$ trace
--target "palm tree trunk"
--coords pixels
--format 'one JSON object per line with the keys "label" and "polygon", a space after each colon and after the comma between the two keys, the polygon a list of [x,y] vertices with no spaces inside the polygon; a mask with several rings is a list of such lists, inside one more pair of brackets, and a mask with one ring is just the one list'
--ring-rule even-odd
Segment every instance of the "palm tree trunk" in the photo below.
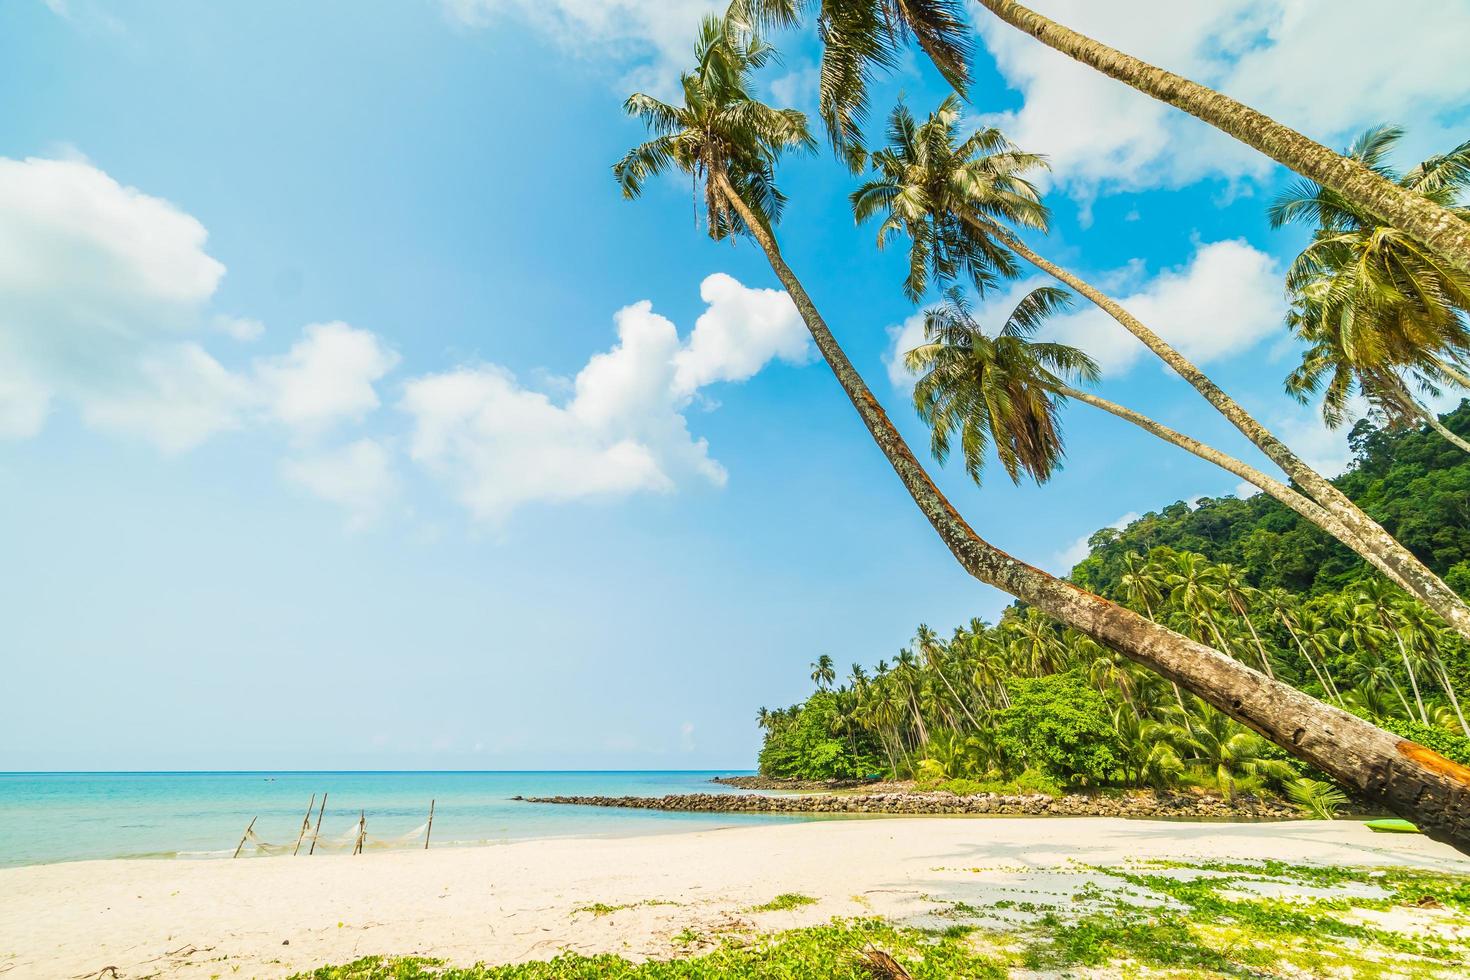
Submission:
{"label": "palm tree trunk", "polygon": [[1060,385],[1055,393],[1099,409],[1131,423],[1147,432],[1235,475],[1266,493],[1350,548],[1406,591],[1413,591],[1406,581],[1372,549],[1356,539],[1345,525],[1318,504],[1253,466],[1166,426],[1141,413],[1091,393]]}
{"label": "palm tree trunk", "polygon": [[1182,686],[1298,757],[1318,767],[1358,793],[1415,822],[1428,835],[1470,854],[1470,770],[1253,670],[1208,647],[1012,557],[979,536],[937,488],[845,354],[801,284],[782,257],[773,235],[738,195],[722,172],[711,174],[764,252],[809,330],[819,351],[912,499],[963,568],[977,580],[996,587]]}
{"label": "palm tree trunk", "polygon": [[1257,111],[1210,88],[1102,44],[1044,17],[1012,0],[978,0],[996,17],[1055,50],[1143,93],[1199,118],[1301,175],[1332,190],[1425,244],[1462,273],[1470,274],[1470,226],[1448,209],[1388,180]]}
{"label": "palm tree trunk", "polygon": [[1452,444],[1463,451],[1470,453],[1470,443],[1465,440],[1446,427],[1434,412],[1416,402],[1415,405],[1430,428]]}
{"label": "palm tree trunk", "polygon": [[1434,661],[1440,683],[1446,692],[1464,734],[1466,738],[1470,738],[1470,726],[1467,722],[1446,667],[1441,659],[1435,654]]}
{"label": "palm tree trunk", "polygon": [[1296,631],[1290,624],[1284,612],[1278,611],[1278,617],[1302,655],[1329,696],[1340,705],[1341,697],[1335,686],[1329,678],[1329,674],[1318,668],[1315,658],[1309,653],[1304,643]]}
{"label": "palm tree trunk", "polygon": [[1390,623],[1385,622],[1385,627],[1394,637],[1409,680],[1421,723],[1428,725],[1429,721],[1416,676],[1400,632]]}
{"label": "palm tree trunk", "polygon": [[1393,578],[1435,611],[1464,638],[1470,641],[1470,606],[1415,556],[1325,478],[1308,465],[1207,376],[1200,369],[1120,305],[1088,283],[1031,250],[1024,243],[998,226],[967,219],[977,231],[997,237],[1024,259],[1081,293],[1123,326],[1209,401],[1214,407],[1341,525],[1349,534],[1338,539],[1365,558],[1371,553],[1395,571]]}
{"label": "palm tree trunk", "polygon": [[978,732],[980,726],[960,697],[943,671],[941,666],[936,663],[934,668],[942,680],[957,704]]}

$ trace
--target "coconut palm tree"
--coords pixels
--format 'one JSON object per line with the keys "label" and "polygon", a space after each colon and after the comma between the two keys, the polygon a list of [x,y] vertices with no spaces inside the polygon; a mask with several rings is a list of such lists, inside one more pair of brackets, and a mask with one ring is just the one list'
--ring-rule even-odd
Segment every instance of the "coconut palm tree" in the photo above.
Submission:
{"label": "coconut palm tree", "polygon": [[871,155],[872,176],[852,194],[853,211],[859,222],[882,215],[878,239],[880,247],[901,232],[910,240],[910,262],[905,291],[922,293],[931,278],[942,282],[959,272],[982,271],[974,284],[982,291],[1009,267],[1002,256],[1008,250],[1083,295],[1130,332],[1196,390],[1299,486],[1299,492],[1239,461],[1120,406],[1072,389],[1060,393],[1099,407],[1248,480],[1318,525],[1428,604],[1461,634],[1470,640],[1470,607],[1418,558],[1251,415],[1193,363],[1101,290],[1034,251],[1021,240],[1011,225],[1044,229],[1047,212],[1024,177],[1045,163],[1038,157],[1022,152],[992,130],[962,138],[959,100],[949,97],[920,124],[902,102],[890,114],[887,145]]}
{"label": "coconut palm tree", "polygon": [[1096,364],[1084,352],[1062,344],[1036,341],[1032,337],[1045,318],[1067,295],[1054,287],[1040,287],[1022,298],[993,337],[975,322],[970,305],[959,289],[950,290],[945,302],[925,312],[925,343],[905,354],[905,367],[921,375],[914,389],[914,403],[921,418],[931,426],[931,452],[941,464],[949,455],[952,437],[957,433],[966,471],[978,485],[991,446],[1013,483],[1019,483],[1023,472],[1040,484],[1050,478],[1064,454],[1058,414],[1065,399],[1054,393],[1070,379],[1093,381],[1099,376]]}
{"label": "coconut palm tree", "polygon": [[[1313,239],[1288,269],[1287,286],[1293,304],[1286,323],[1308,345],[1300,364],[1287,379],[1287,391],[1305,403],[1317,391],[1324,391],[1323,418],[1333,427],[1342,423],[1350,394],[1357,389],[1395,426],[1426,423],[1459,448],[1470,451],[1470,444],[1448,429],[1413,395],[1405,374],[1432,395],[1445,383],[1467,387],[1465,359],[1470,353],[1470,332],[1464,319],[1470,307],[1470,277],[1410,237],[1314,181],[1300,181],[1278,198],[1268,212],[1273,228],[1296,222],[1315,225]],[[1404,134],[1398,127],[1380,126],[1361,134],[1345,155],[1387,180],[1429,198],[1465,219],[1470,215],[1461,198],[1470,182],[1470,140],[1401,174],[1388,165],[1386,158]]]}
{"label": "coconut palm tree", "polygon": [[655,137],[631,151],[613,170],[626,196],[636,197],[650,177],[672,167],[705,184],[709,232],[715,239],[748,235],[761,247],[824,358],[908,493],[965,570],[981,582],[1001,588],[1047,615],[1163,674],[1360,792],[1381,800],[1390,809],[1416,821],[1426,833],[1470,850],[1470,822],[1463,815],[1470,802],[1456,769],[1433,752],[1417,746],[1406,753],[1403,740],[1233,661],[1229,657],[1012,557],[977,534],[937,488],[852,364],[779,248],[773,229],[781,200],[774,184],[774,162],[784,150],[811,146],[801,113],[767,107],[752,96],[752,71],[770,57],[768,47],[752,36],[739,37],[729,24],[710,20],[701,27],[695,68],[682,76],[683,104],[671,105],[644,95],[632,95],[625,106],[651,128]]}
{"label": "coconut palm tree", "polygon": [[818,685],[819,689],[825,690],[829,688],[835,679],[834,663],[830,655],[822,654],[816,661],[809,665],[811,669],[811,679]]}
{"label": "coconut palm tree", "polygon": [[1012,0],[976,0],[999,19],[1048,46],[1143,93],[1186,112],[1258,150],[1284,166],[1328,188],[1363,211],[1375,215],[1423,243],[1460,272],[1470,276],[1470,226],[1448,208],[1394,182],[1279,123],[1260,112],[1207,87],[1101,43],[1049,19]]}
{"label": "coconut palm tree", "polygon": [[[1057,51],[1162,102],[1195,116],[1301,175],[1335,191],[1356,206],[1413,236],[1461,271],[1470,276],[1470,227],[1438,203],[1408,190],[1228,96],[1087,37],[1012,0],[976,0],[995,17]],[[867,107],[867,83],[873,70],[893,67],[901,44],[912,36],[958,92],[963,94],[969,77],[967,68],[969,48],[963,4],[954,0],[733,0],[731,13],[754,26],[793,26],[805,13],[813,12],[824,48],[821,69],[821,112],[836,147],[851,147],[857,140],[856,122]],[[849,151],[849,163],[858,158]]]}
{"label": "coconut palm tree", "polygon": [[968,86],[973,45],[963,0],[732,0],[727,11],[730,20],[748,30],[794,27],[810,15],[824,47],[818,78],[818,110],[835,150],[855,169],[860,169],[863,156],[861,121],[868,107],[868,88],[874,72],[898,68],[909,40],[915,41],[949,84],[960,93]]}

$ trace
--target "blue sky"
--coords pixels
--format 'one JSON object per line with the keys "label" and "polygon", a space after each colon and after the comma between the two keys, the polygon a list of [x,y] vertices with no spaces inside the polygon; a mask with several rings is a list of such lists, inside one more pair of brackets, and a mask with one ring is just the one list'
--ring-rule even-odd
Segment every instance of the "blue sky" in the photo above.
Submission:
{"label": "blue sky", "polygon": [[[628,89],[668,87],[706,0],[421,0],[233,5],[16,0],[0,9],[0,281],[0,642],[9,696],[0,721],[0,768],[697,768],[753,765],[755,708],[799,699],[815,656],[867,663],[893,654],[922,621],[943,631],[1006,602],[959,571],[916,513],[820,362],[754,248],[712,244],[695,228],[688,185],[671,178],[631,205],[618,197],[607,168],[642,133],[618,108]],[[1110,287],[1304,453],[1330,470],[1344,463],[1345,442],[1279,393],[1293,355],[1280,330],[1280,270],[1301,237],[1268,230],[1262,211],[1284,176],[1230,141],[987,23],[970,111],[1055,161],[1047,254]],[[1056,2],[1037,5],[1124,47],[1215,83],[1333,145],[1383,119],[1411,126],[1409,158],[1465,138],[1470,87],[1453,42],[1470,31],[1470,3],[1419,0],[1386,25],[1368,2]],[[1046,488],[1012,487],[996,472],[981,490],[951,466],[938,477],[982,534],[1031,561],[1062,572],[1092,530],[1179,499],[1233,492],[1237,481],[1074,405],[1066,470]],[[916,443],[924,438],[891,359],[915,313],[899,292],[902,252],[878,253],[845,209],[851,178],[826,155],[782,168],[792,205],[780,231],[788,257],[861,369]],[[1081,310],[1054,329],[1104,362],[1104,392],[1199,436],[1246,452],[1198,398],[1109,323]],[[812,108],[814,39],[781,37],[785,60],[766,80],[773,99]],[[902,93],[921,112],[944,94],[917,59],[874,92],[880,109]],[[1444,30],[1414,38],[1414,6],[1444,17]]]}

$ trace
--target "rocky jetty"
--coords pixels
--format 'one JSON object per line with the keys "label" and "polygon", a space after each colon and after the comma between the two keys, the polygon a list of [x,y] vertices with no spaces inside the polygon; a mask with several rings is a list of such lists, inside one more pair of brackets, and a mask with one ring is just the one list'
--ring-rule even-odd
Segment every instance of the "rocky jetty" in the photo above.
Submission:
{"label": "rocky jetty", "polygon": [[1175,793],[1075,794],[1061,796],[980,794],[960,797],[946,792],[881,793],[777,796],[736,793],[702,793],[646,797],[563,796],[543,797],[513,797],[524,802],[691,812],[835,813],[906,815],[955,814],[1100,816],[1205,820],[1277,820],[1301,818],[1300,810],[1285,801],[1241,795],[1230,801],[1219,797]]}

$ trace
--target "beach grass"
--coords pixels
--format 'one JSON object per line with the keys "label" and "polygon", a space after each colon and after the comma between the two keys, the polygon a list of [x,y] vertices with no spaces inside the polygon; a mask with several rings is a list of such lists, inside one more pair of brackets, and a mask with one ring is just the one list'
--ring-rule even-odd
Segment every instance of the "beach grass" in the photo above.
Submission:
{"label": "beach grass", "polygon": [[745,980],[749,978],[830,978],[834,980],[874,980],[864,950],[881,950],[896,958],[915,980],[998,980],[1007,976],[1004,962],[972,947],[965,934],[896,927],[879,920],[857,920],[788,931],[757,940],[727,937],[712,951],[688,958],[636,963],[615,955],[583,956],[568,953],[548,961],[501,966],[450,967],[428,959],[370,957],[296,976],[293,980],[595,980]]}
{"label": "beach grass", "polygon": [[[874,977],[866,952],[878,949],[894,957],[912,977],[983,978],[1115,969],[1180,977],[1221,977],[1277,975],[1350,976],[1357,980],[1455,977],[1470,951],[1463,928],[1470,925],[1470,877],[1408,868],[1366,869],[1267,861],[1255,863],[1153,861],[1106,867],[1073,866],[1068,873],[1085,870],[1107,877],[1108,887],[1089,882],[1062,904],[1007,898],[987,903],[935,902],[934,916],[957,921],[936,930],[875,918],[847,919],[763,936],[742,932],[674,937],[679,958],[635,963],[615,955],[563,955],[549,961],[503,966],[452,967],[432,960],[368,958],[298,976],[296,980],[562,980],[598,977],[658,980],[721,978]],[[1454,929],[1434,935],[1403,926],[1405,913],[1422,918],[1425,909]],[[788,892],[749,912],[800,908],[817,902],[812,897]]]}

